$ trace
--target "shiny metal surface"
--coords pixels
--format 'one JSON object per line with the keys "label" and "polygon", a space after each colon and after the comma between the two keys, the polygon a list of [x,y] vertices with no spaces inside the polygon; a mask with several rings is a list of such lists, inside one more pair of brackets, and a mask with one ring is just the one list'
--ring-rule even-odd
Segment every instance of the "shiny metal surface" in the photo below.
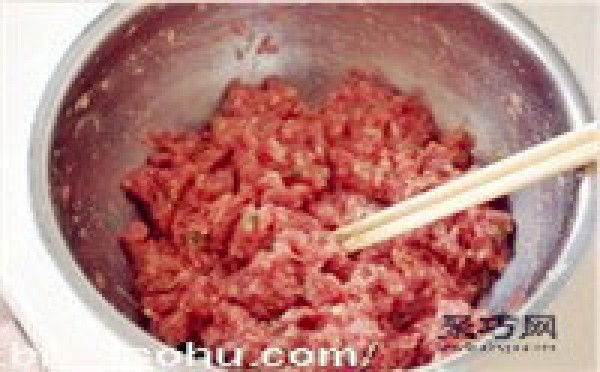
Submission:
{"label": "shiny metal surface", "polygon": [[[362,67],[381,71],[389,81],[402,89],[423,91],[441,125],[465,125],[477,138],[476,156],[481,163],[489,162],[592,120],[575,80],[552,46],[520,15],[507,6],[378,4],[366,5],[334,4],[286,5],[189,5],[115,6],[106,12],[80,36],[63,60],[47,88],[36,119],[30,153],[30,184],[34,210],[51,256],[78,296],[128,344],[158,347],[159,343],[135,325],[142,321],[131,290],[131,277],[126,260],[114,238],[134,212],[117,185],[125,172],[143,162],[145,150],[139,140],[145,130],[199,125],[216,104],[225,85],[234,77],[254,82],[267,75],[278,74],[298,84],[306,97],[317,102],[327,86],[341,76],[347,68]],[[510,205],[518,224],[513,261],[486,300],[491,308],[518,311],[542,305],[565,279],[594,225],[595,186],[591,176],[573,172],[512,195]],[[280,48],[278,54],[255,54],[255,46],[268,34]],[[243,18],[248,32],[238,36],[231,24]]]}

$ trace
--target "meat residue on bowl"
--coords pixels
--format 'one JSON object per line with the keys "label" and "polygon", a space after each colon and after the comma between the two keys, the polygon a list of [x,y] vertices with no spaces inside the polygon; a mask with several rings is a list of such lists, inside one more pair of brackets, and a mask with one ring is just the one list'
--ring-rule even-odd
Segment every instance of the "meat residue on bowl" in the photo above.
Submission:
{"label": "meat residue on bowl", "polygon": [[477,301],[497,278],[510,257],[509,237],[513,227],[511,215],[492,204],[481,205],[349,256],[338,245],[330,232],[364,215],[438,185],[470,169],[473,140],[464,130],[441,131],[421,97],[397,90],[372,74],[354,71],[315,108],[302,101],[295,87],[278,78],[269,78],[256,86],[232,82],[212,118],[195,130],[181,133],[167,132],[150,134],[148,141],[151,151],[146,163],[123,179],[122,187],[140,209],[140,219],[131,223],[120,237],[135,269],[135,285],[151,332],[171,346],[189,340],[208,347],[242,347],[256,354],[268,347],[292,348],[341,347],[365,348],[370,345],[379,345],[370,365],[375,371],[426,364],[440,354],[440,339],[434,330],[442,314],[477,314]]}

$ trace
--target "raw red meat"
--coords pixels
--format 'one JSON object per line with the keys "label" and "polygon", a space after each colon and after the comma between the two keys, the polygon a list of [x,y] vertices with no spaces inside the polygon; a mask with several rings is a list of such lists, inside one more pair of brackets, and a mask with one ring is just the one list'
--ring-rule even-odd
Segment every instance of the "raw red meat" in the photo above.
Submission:
{"label": "raw red meat", "polygon": [[439,341],[434,333],[441,314],[453,308],[469,314],[477,313],[476,302],[504,267],[510,255],[509,238],[513,222],[509,214],[490,205],[478,206],[348,257],[341,252],[330,232],[375,210],[431,188],[466,171],[471,165],[472,138],[464,131],[440,132],[429,109],[418,96],[404,94],[366,73],[354,72],[326,98],[321,107],[313,108],[302,101],[294,87],[274,77],[255,87],[232,82],[210,122],[194,131],[179,133],[154,133],[148,140],[154,151],[144,166],[130,173],[121,186],[143,209],[143,219],[133,222],[120,238],[133,260],[137,289],[152,332],[171,345],[190,340],[211,347],[245,347],[257,355],[265,347],[379,346],[372,365],[375,370],[414,366],[430,362],[439,352]]}

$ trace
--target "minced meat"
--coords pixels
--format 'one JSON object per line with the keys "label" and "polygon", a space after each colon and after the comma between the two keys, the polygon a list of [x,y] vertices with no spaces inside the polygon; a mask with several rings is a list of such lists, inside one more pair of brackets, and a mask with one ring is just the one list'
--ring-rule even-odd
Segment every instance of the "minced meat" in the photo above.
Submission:
{"label": "minced meat", "polygon": [[371,212],[435,187],[471,168],[473,140],[464,130],[441,131],[421,97],[400,92],[371,74],[354,71],[328,95],[320,107],[311,107],[301,99],[295,87],[277,78],[269,78],[257,86],[232,82],[211,119],[193,131],[152,133],[147,139],[152,151],[144,165],[128,174],[121,186],[142,210],[140,220],[134,221],[120,237],[135,267],[135,283],[151,333],[172,346],[188,340],[209,347],[244,347],[257,355],[264,347],[363,347],[379,345],[371,364],[375,371],[426,364],[440,353],[440,341],[433,330],[442,313],[477,314],[477,301],[510,259],[509,237],[513,223],[510,214],[490,204],[480,205],[348,256],[332,237],[332,231]]}

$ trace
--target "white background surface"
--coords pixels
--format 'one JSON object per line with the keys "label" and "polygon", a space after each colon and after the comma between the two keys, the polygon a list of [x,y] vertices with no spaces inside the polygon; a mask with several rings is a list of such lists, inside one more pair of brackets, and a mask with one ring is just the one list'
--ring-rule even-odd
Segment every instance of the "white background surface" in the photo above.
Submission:
{"label": "white background surface", "polygon": [[[35,110],[46,82],[65,50],[86,24],[90,22],[106,5],[90,3],[81,4],[15,4],[3,5],[3,94],[2,125],[3,181],[1,195],[3,226],[2,241],[12,252],[28,259],[34,265],[49,265],[47,257],[27,249],[40,244],[29,211],[29,200],[27,192],[26,163],[29,133]],[[29,329],[34,339],[43,339],[50,352],[63,362],[70,360],[76,364],[78,358],[84,357],[87,365],[74,370],[90,371],[95,359],[102,356],[101,345],[95,354],[81,340],[93,338],[109,340],[113,337],[101,327],[94,325],[94,319],[77,319],[79,305],[67,295],[40,291],[60,284],[60,276],[20,278],[18,268],[6,266],[6,256],[1,260],[3,274],[9,274],[2,283],[29,280],[37,302],[26,308],[17,303],[17,310],[24,319],[37,319],[35,329]],[[594,31],[594,14],[591,8],[564,6],[560,8],[537,6],[521,7],[551,38],[566,56],[586,91],[591,95],[599,85],[594,69]],[[587,338],[594,336],[585,322],[594,320],[594,300],[589,291],[595,288],[587,283],[595,284],[595,256],[590,252],[585,256],[572,281],[576,286],[568,286],[553,304],[554,310],[569,312],[573,318],[572,307],[574,301],[584,306],[577,306],[578,319],[584,322],[571,321],[570,327],[580,328],[579,332],[588,331]],[[501,357],[484,363],[475,363],[476,370],[498,370],[492,366],[503,364],[505,369],[517,366]],[[533,365],[548,370],[561,363],[555,361],[544,367],[544,359]],[[56,322],[42,320],[46,311],[58,314]],[[571,356],[573,360],[565,362],[568,367],[582,358]],[[582,346],[588,358],[593,347]],[[584,371],[587,367],[583,364],[572,369]],[[55,331],[58,324],[63,328],[59,335]],[[9,250],[3,249],[5,255]]]}

